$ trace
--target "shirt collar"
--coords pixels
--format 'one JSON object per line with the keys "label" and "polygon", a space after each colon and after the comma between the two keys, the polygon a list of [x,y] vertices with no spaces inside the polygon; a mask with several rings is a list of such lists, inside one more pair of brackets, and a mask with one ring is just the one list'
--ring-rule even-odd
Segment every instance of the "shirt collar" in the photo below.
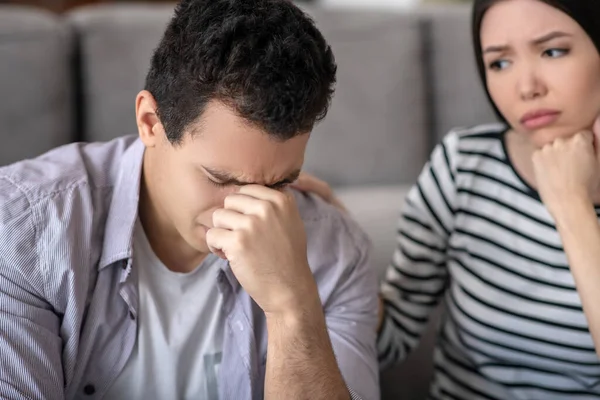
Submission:
{"label": "shirt collar", "polygon": [[116,183],[114,188],[106,222],[104,236],[102,253],[98,267],[99,271],[119,260],[131,258],[132,254],[132,245],[135,222],[137,218],[143,159],[145,148],[141,140],[137,138],[123,154]]}
{"label": "shirt collar", "polygon": [[241,285],[239,283],[233,272],[229,263],[230,262],[225,262],[222,266],[222,270],[226,278],[228,283],[234,292],[237,292]]}

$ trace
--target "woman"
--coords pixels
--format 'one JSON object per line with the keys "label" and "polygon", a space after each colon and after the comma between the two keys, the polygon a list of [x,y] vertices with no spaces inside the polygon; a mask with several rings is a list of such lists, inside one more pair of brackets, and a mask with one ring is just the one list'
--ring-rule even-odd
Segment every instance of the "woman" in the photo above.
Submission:
{"label": "woman", "polygon": [[[491,102],[504,123],[450,132],[436,149],[408,197],[400,222],[399,245],[382,286],[383,310],[378,345],[383,366],[399,362],[416,346],[435,304],[444,301],[444,313],[435,352],[435,372],[430,394],[433,399],[569,399],[600,398],[600,364],[597,354],[600,343],[600,227],[598,220],[600,197],[600,122],[594,123],[600,112],[600,0],[475,0],[473,12],[473,42],[480,74]],[[295,185],[337,202],[326,185],[307,175]]]}

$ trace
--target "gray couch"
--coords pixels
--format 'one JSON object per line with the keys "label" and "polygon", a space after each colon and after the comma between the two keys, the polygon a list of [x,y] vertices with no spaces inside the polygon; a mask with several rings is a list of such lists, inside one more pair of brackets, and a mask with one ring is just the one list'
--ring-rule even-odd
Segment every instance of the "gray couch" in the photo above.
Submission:
{"label": "gray couch", "polygon": [[[407,189],[425,163],[432,146],[452,127],[492,121],[494,117],[480,87],[471,52],[469,33],[469,10],[464,7],[433,7],[407,11],[379,11],[324,9],[314,5],[308,9],[332,46],[339,64],[337,92],[328,118],[315,129],[307,154],[306,169],[329,181],[373,240],[375,268],[384,271],[393,251],[397,216]],[[62,18],[32,9],[0,5],[0,165],[37,155],[53,147],[73,141],[98,141],[136,132],[134,113],[134,96],[141,89],[151,54],[172,12],[172,6],[130,5],[83,8]],[[431,349],[434,339],[435,319],[418,350],[400,367],[382,374],[382,398],[424,399],[431,372]]]}

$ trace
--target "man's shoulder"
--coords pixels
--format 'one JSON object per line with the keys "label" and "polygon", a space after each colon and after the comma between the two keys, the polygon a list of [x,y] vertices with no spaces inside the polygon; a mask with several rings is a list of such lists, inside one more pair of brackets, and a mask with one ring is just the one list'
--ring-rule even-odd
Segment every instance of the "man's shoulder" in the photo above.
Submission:
{"label": "man's shoulder", "polygon": [[341,237],[346,237],[352,241],[361,242],[368,241],[367,235],[357,223],[347,213],[328,203],[316,195],[294,190],[293,191],[307,234],[322,236],[327,236],[335,233]]}
{"label": "man's shoulder", "polygon": [[118,175],[119,160],[132,142],[132,138],[123,138],[108,143],[72,144],[57,148],[34,159],[26,160],[0,168],[0,256],[0,266],[7,273],[18,274],[26,279],[40,283],[50,276],[57,280],[73,266],[82,266],[84,259],[93,258],[101,248],[93,244],[101,238],[102,226],[109,209],[113,182]]}
{"label": "man's shoulder", "polygon": [[120,160],[127,149],[133,142],[132,138],[127,137],[104,143],[75,143],[59,147],[32,159],[25,160],[0,168],[0,234],[10,227],[11,231],[16,233],[29,227],[38,233],[52,225],[56,228],[69,228],[64,221],[77,222],[79,215],[92,212],[105,203],[119,174]]}
{"label": "man's shoulder", "polygon": [[337,264],[341,269],[354,266],[361,258],[365,258],[371,250],[371,243],[366,233],[351,216],[315,195],[294,191],[296,200],[305,228],[307,240],[307,251],[311,268],[315,272],[322,268],[331,269]]}
{"label": "man's shoulder", "polygon": [[127,149],[134,141],[135,137],[125,137],[104,143],[73,143],[56,148],[35,158],[25,160],[0,168],[0,178],[4,190],[0,196],[7,194],[11,197],[20,196],[24,198],[32,205],[50,198],[59,198],[64,194],[82,187],[93,188],[103,188],[112,185],[117,175],[121,158]]}

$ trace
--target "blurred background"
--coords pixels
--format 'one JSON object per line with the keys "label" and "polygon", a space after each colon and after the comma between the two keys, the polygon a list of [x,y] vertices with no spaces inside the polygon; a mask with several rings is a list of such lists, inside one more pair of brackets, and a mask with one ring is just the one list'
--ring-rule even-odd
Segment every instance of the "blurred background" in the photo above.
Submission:
{"label": "blurred background", "polygon": [[[122,3],[125,1],[119,0],[0,0],[0,4],[4,3],[9,4],[29,5],[44,8],[56,12],[63,12],[76,7],[93,4],[108,3]],[[298,2],[313,3],[346,4],[358,6],[371,7],[375,5],[388,5],[393,7],[412,6],[422,3],[454,3],[467,2],[471,0],[298,0]],[[130,0],[127,2],[150,3],[165,3],[165,1],[153,0]]]}
{"label": "blurred background", "polygon": [[[121,1],[117,0],[0,0],[0,4],[4,3],[9,4],[28,5],[43,8],[55,12],[63,12],[76,7],[94,4],[107,3],[117,3]],[[138,2],[153,3],[158,3],[158,1],[147,0]]]}
{"label": "blurred background", "polygon": [[[338,63],[338,85],[328,117],[313,131],[306,157],[306,170],[329,182],[370,237],[374,246],[373,263],[382,276],[390,260],[395,246],[396,222],[405,196],[428,158],[433,147],[450,129],[494,121],[494,115],[486,99],[476,72],[470,36],[470,0],[305,0],[298,2],[314,19],[333,49]],[[75,0],[0,0],[0,166],[37,156],[54,147],[80,141],[104,141],[136,132],[134,103],[136,94],[142,89],[150,58],[172,13],[174,3],[159,1]],[[434,315],[419,347],[402,366],[382,373],[382,399],[418,400],[425,398],[432,373],[432,348],[438,320]]]}

